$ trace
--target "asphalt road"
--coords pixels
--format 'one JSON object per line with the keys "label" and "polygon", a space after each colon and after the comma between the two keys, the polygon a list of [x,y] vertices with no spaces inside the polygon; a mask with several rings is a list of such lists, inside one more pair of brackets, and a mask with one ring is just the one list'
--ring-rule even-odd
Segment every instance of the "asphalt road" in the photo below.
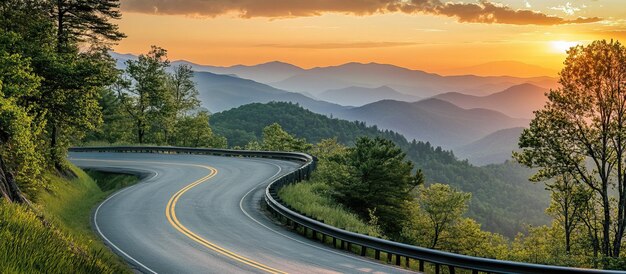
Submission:
{"label": "asphalt road", "polygon": [[130,171],[148,174],[140,183],[115,193],[101,204],[94,212],[93,225],[108,246],[125,259],[136,269],[145,273],[401,273],[405,270],[327,247],[317,242],[305,238],[276,224],[261,212],[261,205],[266,185],[274,177],[298,168],[298,163],[276,160],[192,155],[116,153],[70,153],[70,160],[80,167]]}

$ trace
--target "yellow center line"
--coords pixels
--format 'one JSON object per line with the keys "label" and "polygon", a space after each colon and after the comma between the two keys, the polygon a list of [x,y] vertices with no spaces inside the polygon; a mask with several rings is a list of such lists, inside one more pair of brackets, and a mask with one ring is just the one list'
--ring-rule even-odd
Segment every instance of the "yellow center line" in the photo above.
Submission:
{"label": "yellow center line", "polygon": [[269,273],[284,274],[287,273],[262,264],[228,250],[210,242],[194,233],[182,224],[177,218],[175,209],[178,201],[183,194],[194,187],[214,177],[218,172],[218,170],[212,167],[203,165],[175,163],[159,162],[137,161],[113,160],[85,159],[74,159],[77,160],[89,161],[108,162],[129,162],[136,163],[159,164],[173,165],[198,167],[210,170],[209,174],[187,185],[174,194],[169,200],[166,207],[166,217],[169,223],[177,230],[192,240],[220,254],[247,265],[264,271]]}

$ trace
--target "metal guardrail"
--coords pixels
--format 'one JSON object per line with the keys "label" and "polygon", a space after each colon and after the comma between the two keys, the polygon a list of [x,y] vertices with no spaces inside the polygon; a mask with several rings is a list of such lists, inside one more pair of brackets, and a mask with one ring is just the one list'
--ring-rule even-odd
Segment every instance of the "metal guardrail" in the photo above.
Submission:
{"label": "metal guardrail", "polygon": [[236,157],[254,157],[278,159],[302,162],[301,167],[294,171],[279,177],[268,185],[265,192],[265,201],[273,213],[286,219],[294,229],[302,226],[305,236],[309,235],[306,230],[311,230],[313,239],[319,240],[317,235],[320,235],[323,241],[328,237],[332,238],[333,245],[336,249],[338,240],[340,248],[352,251],[352,245],[360,246],[360,255],[365,257],[368,249],[373,250],[376,259],[380,259],[380,252],[387,253],[388,262],[395,256],[395,263],[400,266],[402,256],[407,267],[412,259],[418,262],[420,271],[424,271],[425,263],[433,264],[435,273],[439,273],[442,267],[446,267],[449,273],[454,274],[457,269],[469,270],[473,273],[483,272],[488,273],[591,273],[605,274],[626,272],[619,271],[588,269],[534,264],[475,257],[446,252],[409,245],[356,233],[334,227],[300,214],[281,201],[278,192],[283,186],[309,179],[315,168],[316,160],[308,154],[292,152],[250,151],[240,150],[143,146],[126,146],[122,147],[84,147],[70,148],[70,152],[116,152],[139,153],[197,154]]}

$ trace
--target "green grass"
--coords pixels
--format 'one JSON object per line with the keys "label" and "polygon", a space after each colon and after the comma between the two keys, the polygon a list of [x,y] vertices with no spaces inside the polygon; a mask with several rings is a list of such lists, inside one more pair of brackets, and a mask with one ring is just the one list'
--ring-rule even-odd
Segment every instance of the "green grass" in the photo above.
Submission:
{"label": "green grass", "polygon": [[97,172],[89,172],[96,180],[92,179],[89,175],[76,167],[71,168],[77,174],[77,178],[70,180],[47,174],[47,178],[51,183],[51,189],[40,194],[35,205],[37,214],[24,206],[1,202],[0,207],[0,273],[132,273],[126,264],[103,244],[90,227],[92,209],[115,190],[133,184],[139,180],[134,175],[108,174]]}
{"label": "green grass", "polygon": [[97,183],[84,172],[76,167],[71,167],[78,177],[70,180],[53,175],[47,175],[46,179],[51,182],[51,188],[40,193],[34,206],[35,211],[23,205],[11,204],[0,200],[0,273],[132,273],[125,263],[105,246],[90,228],[92,208],[115,190],[137,182],[137,177],[129,175],[92,173],[101,183]]}
{"label": "green grass", "polygon": [[[91,216],[93,208],[116,190],[129,185],[133,184],[138,181],[137,177],[131,175],[96,172],[90,172],[88,174],[78,168],[72,167],[73,171],[77,174],[77,178],[72,180],[66,180],[62,179],[53,184],[54,188],[50,191],[41,194],[38,202],[41,206],[45,218],[49,220],[59,227],[61,231],[72,236],[75,242],[86,247],[91,252],[96,252],[100,253],[102,259],[108,264],[122,269],[126,268],[124,262],[107,248],[104,245],[91,229]],[[89,176],[92,175],[93,179]]]}
{"label": "green grass", "polygon": [[32,211],[21,205],[10,204],[2,200],[0,204],[0,247],[0,272],[6,273],[113,273],[117,270],[110,267],[102,260],[98,258],[102,254],[92,254],[87,252],[74,244],[70,238],[55,230],[45,226]]}
{"label": "green grass", "polygon": [[325,183],[313,181],[305,182],[293,184],[283,187],[279,192],[279,197],[286,203],[301,213],[332,226],[350,231],[377,237],[383,237],[380,231],[376,226],[368,224],[362,220],[355,214],[350,212],[346,209],[332,200],[328,194],[329,188]]}

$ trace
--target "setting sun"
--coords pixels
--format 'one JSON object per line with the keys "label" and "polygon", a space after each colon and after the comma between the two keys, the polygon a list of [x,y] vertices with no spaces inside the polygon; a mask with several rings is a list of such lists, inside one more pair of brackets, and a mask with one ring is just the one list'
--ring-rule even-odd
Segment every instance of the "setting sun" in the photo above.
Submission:
{"label": "setting sun", "polygon": [[570,48],[580,44],[580,42],[572,41],[552,41],[551,44],[552,49],[557,52],[560,53],[567,53],[567,52]]}

